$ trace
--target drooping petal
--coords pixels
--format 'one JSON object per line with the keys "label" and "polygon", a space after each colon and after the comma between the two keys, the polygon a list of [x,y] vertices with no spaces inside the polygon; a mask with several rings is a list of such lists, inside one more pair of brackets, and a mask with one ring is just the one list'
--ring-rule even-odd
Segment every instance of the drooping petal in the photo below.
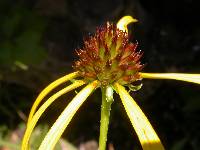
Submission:
{"label": "drooping petal", "polygon": [[114,86],[118,94],[119,94],[128,116],[136,132],[143,149],[144,150],[164,150],[164,148],[160,140],[150,123],[145,115],[137,104],[134,100],[125,89],[124,87],[117,83],[116,82]]}
{"label": "drooping petal", "polygon": [[53,150],[56,144],[60,138],[62,134],[68,125],[72,118],[75,114],[79,108],[87,98],[99,84],[99,82],[98,81],[94,81],[88,85],[79,92],[68,105],[58,118],[49,131],[45,137],[39,148],[39,150]]}
{"label": "drooping petal", "polygon": [[117,24],[117,28],[124,31],[125,33],[125,30],[128,34],[128,30],[127,25],[131,23],[137,22],[138,20],[133,18],[132,16],[125,16],[123,17],[119,20]]}
{"label": "drooping petal", "polygon": [[195,74],[179,73],[140,73],[141,77],[143,78],[158,79],[171,79],[184,81],[189,82],[200,84],[200,74]]}
{"label": "drooping petal", "polygon": [[48,93],[61,84],[69,80],[77,77],[78,76],[78,72],[74,72],[72,73],[71,73],[60,78],[48,85],[39,95],[35,101],[31,109],[29,116],[27,125],[29,124],[38,106],[41,102],[42,100]]}
{"label": "drooping petal", "polygon": [[31,120],[27,126],[27,128],[24,135],[22,142],[22,149],[20,150],[27,150],[30,137],[35,126],[39,119],[43,113],[56,99],[64,94],[65,94],[70,91],[86,83],[82,81],[78,81],[78,80],[76,81],[72,84],[63,89],[56,93],[52,96],[46,101],[45,102],[36,112],[33,116]]}

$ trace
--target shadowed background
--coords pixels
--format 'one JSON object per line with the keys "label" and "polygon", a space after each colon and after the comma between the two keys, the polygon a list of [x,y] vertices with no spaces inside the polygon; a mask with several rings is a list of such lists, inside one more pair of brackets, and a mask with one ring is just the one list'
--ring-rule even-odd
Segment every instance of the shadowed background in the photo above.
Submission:
{"label": "shadowed background", "polygon": [[[17,135],[22,136],[23,130],[21,131],[20,127],[26,120],[32,104],[37,95],[46,85],[58,78],[72,71],[72,67],[73,60],[77,59],[75,53],[75,49],[81,48],[83,44],[83,37],[91,35],[95,32],[96,27],[110,21],[116,23],[123,15],[130,15],[138,19],[138,23],[129,26],[131,41],[139,41],[139,49],[145,52],[142,61],[146,66],[143,72],[167,72],[200,73],[200,37],[199,6],[195,0],[154,0],[150,1],[140,0],[102,0],[100,1],[88,0],[1,0],[0,2],[0,140],[10,143],[20,143],[20,141],[13,140],[10,135],[19,131]],[[144,79],[142,90],[132,94],[147,116],[157,132],[167,150],[198,150],[200,146],[200,120],[199,116],[200,108],[200,90],[199,86],[191,83],[185,83],[180,81],[156,80],[148,80]],[[82,143],[92,140],[98,141],[101,98],[99,89],[89,99],[78,112],[63,137],[68,140],[77,147]],[[109,129],[108,142],[113,144],[115,150],[130,149],[141,149],[136,135],[126,115],[117,95],[115,95],[115,101],[112,106],[111,121]],[[39,122],[42,125],[46,124],[49,126],[53,123],[60,113],[75,94],[73,91],[72,93],[62,97],[48,109]],[[3,147],[0,142],[0,149],[4,150]]]}

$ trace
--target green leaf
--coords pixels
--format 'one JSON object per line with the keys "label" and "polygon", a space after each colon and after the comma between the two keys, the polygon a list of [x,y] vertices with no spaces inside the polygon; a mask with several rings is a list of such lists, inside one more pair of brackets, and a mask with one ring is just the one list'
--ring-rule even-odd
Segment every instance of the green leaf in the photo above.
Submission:
{"label": "green leaf", "polygon": [[16,47],[14,52],[13,50],[15,57],[15,61],[19,61],[25,64],[37,64],[41,62],[46,56],[47,54],[43,47],[40,45],[41,37],[41,33],[40,33],[33,31],[27,31],[23,33],[15,40]]}
{"label": "green leaf", "polygon": [[13,47],[10,42],[6,41],[4,43],[0,43],[0,64],[7,65],[11,65],[13,63],[13,59],[12,54]]}

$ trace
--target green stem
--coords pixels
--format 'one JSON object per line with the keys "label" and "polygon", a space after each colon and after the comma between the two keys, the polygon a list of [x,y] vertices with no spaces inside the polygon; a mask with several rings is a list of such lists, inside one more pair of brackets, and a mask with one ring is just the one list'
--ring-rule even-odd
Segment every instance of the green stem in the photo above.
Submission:
{"label": "green stem", "polygon": [[107,139],[107,135],[109,122],[109,118],[111,109],[111,105],[113,101],[113,90],[111,86],[101,87],[102,93],[102,97],[101,114],[100,130],[99,145],[99,150],[105,150],[106,146]]}

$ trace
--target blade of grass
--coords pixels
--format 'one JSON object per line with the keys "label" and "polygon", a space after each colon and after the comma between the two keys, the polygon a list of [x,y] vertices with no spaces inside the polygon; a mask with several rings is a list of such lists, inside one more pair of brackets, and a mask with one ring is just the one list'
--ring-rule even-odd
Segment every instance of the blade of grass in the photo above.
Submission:
{"label": "blade of grass", "polygon": [[27,126],[27,128],[24,135],[22,142],[22,148],[20,149],[25,150],[27,150],[28,146],[29,148],[28,142],[29,144],[30,137],[35,126],[39,119],[43,113],[56,99],[64,94],[65,94],[70,91],[84,84],[85,84],[85,82],[80,80],[80,81],[78,80],[76,81],[72,84],[63,89],[56,93],[52,96],[46,101],[45,102],[36,112],[33,116],[30,122]]}
{"label": "blade of grass", "polygon": [[127,114],[135,130],[143,149],[144,150],[164,150],[164,148],[160,140],[150,123],[145,115],[137,104],[134,100],[125,89],[124,87],[117,83],[116,82],[114,86],[122,101],[123,105],[125,108]]}
{"label": "blade of grass", "polygon": [[99,82],[98,81],[94,81],[88,85],[79,92],[68,105],[61,114],[51,128],[45,137],[41,144],[39,148],[39,150],[53,150],[56,144],[60,138],[62,134],[68,125],[72,118],[83,103],[87,98],[99,84]]}
{"label": "blade of grass", "polygon": [[42,100],[48,93],[61,84],[69,80],[77,77],[78,76],[78,72],[75,72],[71,73],[60,78],[50,84],[39,94],[34,103],[31,109],[28,119],[28,121],[27,125],[29,124],[39,104],[40,104]]}
{"label": "blade of grass", "polygon": [[183,81],[195,83],[200,84],[200,74],[193,74],[177,73],[140,73],[141,77],[143,78],[158,79],[171,79]]}

